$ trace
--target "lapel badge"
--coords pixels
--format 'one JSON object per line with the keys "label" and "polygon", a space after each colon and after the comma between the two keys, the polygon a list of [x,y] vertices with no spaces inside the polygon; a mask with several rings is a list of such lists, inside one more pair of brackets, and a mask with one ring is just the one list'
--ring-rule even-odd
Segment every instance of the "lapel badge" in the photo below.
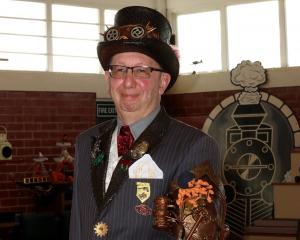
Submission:
{"label": "lapel badge", "polygon": [[135,160],[140,158],[148,151],[149,147],[149,143],[145,141],[143,141],[139,143],[131,150],[130,149],[130,154],[133,159],[135,159]]}
{"label": "lapel badge", "polygon": [[95,137],[94,137],[93,141],[94,141],[93,145],[91,149],[91,153],[92,165],[95,167],[99,166],[101,162],[102,162],[104,158],[104,154],[102,149],[101,148],[101,140],[99,136]]}
{"label": "lapel badge", "polygon": [[105,154],[102,153],[98,154],[96,158],[92,160],[92,163],[94,167],[99,166],[99,165],[102,161],[104,159],[104,155]]}
{"label": "lapel badge", "polygon": [[108,232],[108,225],[106,223],[102,222],[97,222],[99,223],[95,224],[94,230],[96,235],[98,236],[96,237],[104,237]]}
{"label": "lapel badge", "polygon": [[140,204],[136,206],[135,205],[135,209],[137,213],[141,215],[146,216],[152,215],[152,209],[148,206],[145,204]]}
{"label": "lapel badge", "polygon": [[137,188],[137,190],[136,194],[137,198],[142,202],[140,203],[144,203],[150,196],[150,183],[144,182],[136,182]]}

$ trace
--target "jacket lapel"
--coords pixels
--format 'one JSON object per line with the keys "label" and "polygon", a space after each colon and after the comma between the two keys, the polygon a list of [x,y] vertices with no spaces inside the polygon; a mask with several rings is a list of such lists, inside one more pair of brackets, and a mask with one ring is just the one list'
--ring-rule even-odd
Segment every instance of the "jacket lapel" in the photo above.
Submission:
{"label": "jacket lapel", "polygon": [[112,120],[104,124],[99,127],[99,132],[100,134],[92,139],[91,150],[91,176],[93,192],[99,212],[102,208],[105,194],[105,181],[107,165],[108,165],[110,146],[113,132],[116,126],[116,120]]}
{"label": "jacket lapel", "polygon": [[[148,127],[144,131],[141,135],[134,143],[131,149],[134,149],[140,145],[143,141],[148,143],[149,145],[148,149],[148,153],[152,152],[155,148],[161,141],[167,130],[170,121],[170,117],[166,113],[162,106],[161,110],[156,117]],[[112,176],[109,186],[105,195],[103,203],[103,207],[111,201],[117,192],[124,181],[128,179],[128,166],[124,166],[121,161],[128,160],[132,163],[137,160],[132,157],[131,155],[127,155],[122,158],[117,165]]]}

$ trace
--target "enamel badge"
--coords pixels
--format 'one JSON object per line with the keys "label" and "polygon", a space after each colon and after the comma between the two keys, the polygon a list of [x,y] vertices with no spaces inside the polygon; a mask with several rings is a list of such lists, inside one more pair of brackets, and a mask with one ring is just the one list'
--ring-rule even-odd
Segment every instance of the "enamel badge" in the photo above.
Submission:
{"label": "enamel badge", "polygon": [[137,190],[136,195],[138,199],[139,199],[141,203],[144,203],[150,196],[151,191],[150,190],[150,183],[144,182],[136,182],[137,188]]}
{"label": "enamel badge", "polygon": [[97,237],[104,237],[108,232],[108,225],[106,223],[102,222],[97,222],[99,223],[95,224],[94,230]]}

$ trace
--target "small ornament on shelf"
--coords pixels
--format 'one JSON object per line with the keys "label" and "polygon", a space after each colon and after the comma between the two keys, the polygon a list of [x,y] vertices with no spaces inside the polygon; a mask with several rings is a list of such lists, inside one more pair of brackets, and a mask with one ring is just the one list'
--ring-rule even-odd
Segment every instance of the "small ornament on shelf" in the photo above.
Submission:
{"label": "small ornament on shelf", "polygon": [[34,158],[33,159],[35,163],[33,168],[34,170],[34,175],[48,176],[48,171],[45,166],[44,163],[44,162],[48,160],[48,158],[44,156],[41,152],[39,152],[38,157]]}
{"label": "small ornament on shelf", "polygon": [[61,153],[59,157],[54,158],[54,161],[58,163],[63,162],[61,161],[66,161],[73,162],[73,158],[68,151],[67,148],[72,146],[71,142],[68,141],[68,137],[65,133],[61,142],[57,142],[56,145],[57,146],[61,148]]}
{"label": "small ornament on shelf", "polygon": [[52,182],[57,183],[66,183],[73,182],[73,171],[74,167],[73,162],[74,159],[68,151],[67,148],[72,146],[71,142],[68,142],[67,135],[64,135],[62,142],[58,142],[57,141],[56,146],[61,147],[61,152],[60,156],[54,158],[54,160],[57,164],[56,169],[51,172],[51,178]]}

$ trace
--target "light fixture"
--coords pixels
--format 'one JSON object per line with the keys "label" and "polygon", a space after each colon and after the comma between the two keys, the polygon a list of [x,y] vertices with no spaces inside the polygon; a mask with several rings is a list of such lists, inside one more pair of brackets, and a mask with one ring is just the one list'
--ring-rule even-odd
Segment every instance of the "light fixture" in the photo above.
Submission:
{"label": "light fixture", "polygon": [[[5,127],[4,126],[0,126],[0,160],[11,160],[12,158],[12,145],[8,142],[7,137],[7,131]],[[3,129],[1,133],[1,128]]]}

